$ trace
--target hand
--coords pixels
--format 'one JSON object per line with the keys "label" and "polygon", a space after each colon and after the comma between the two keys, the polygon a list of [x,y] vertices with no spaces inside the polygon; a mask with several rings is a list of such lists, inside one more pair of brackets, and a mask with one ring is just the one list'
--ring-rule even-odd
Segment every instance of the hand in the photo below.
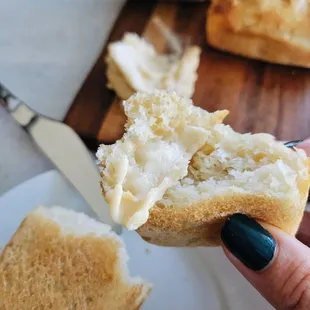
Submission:
{"label": "hand", "polygon": [[[310,310],[310,250],[305,244],[310,245],[310,214],[305,212],[305,217],[297,236],[300,241],[277,228],[266,224],[261,224],[250,218],[242,214],[235,214],[228,219],[222,230],[222,238],[224,251],[227,257],[233,264],[254,287],[277,309],[285,310],[290,309]],[[303,148],[310,156],[310,139],[297,146]]]}

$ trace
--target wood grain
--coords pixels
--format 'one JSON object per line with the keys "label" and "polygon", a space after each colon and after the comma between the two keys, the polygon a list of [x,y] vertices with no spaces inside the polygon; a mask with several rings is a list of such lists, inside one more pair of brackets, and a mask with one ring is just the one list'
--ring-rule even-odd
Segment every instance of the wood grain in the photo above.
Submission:
{"label": "wood grain", "polygon": [[298,232],[296,236],[298,240],[299,240],[303,243],[309,247],[310,247],[310,213],[305,211],[303,219]]}
{"label": "wood grain", "polygon": [[[193,98],[195,104],[211,111],[228,108],[231,112],[226,121],[236,130],[242,132],[267,132],[273,134],[280,140],[291,140],[305,138],[310,136],[310,70],[269,64],[224,53],[207,46],[205,38],[205,18],[208,5],[207,3],[136,1],[131,1],[126,3],[112,31],[108,42],[119,40],[126,31],[132,31],[141,34],[152,42],[160,52],[167,50],[167,44],[151,21],[154,16],[158,16],[175,32],[192,43],[200,45],[202,49],[201,61],[198,71],[199,76]],[[104,57],[106,53],[106,47],[102,53],[75,99],[67,116],[65,122],[75,129],[90,148],[95,149],[101,143],[112,143],[122,136],[125,117],[121,109],[119,102],[114,93],[106,88],[106,83]]]}

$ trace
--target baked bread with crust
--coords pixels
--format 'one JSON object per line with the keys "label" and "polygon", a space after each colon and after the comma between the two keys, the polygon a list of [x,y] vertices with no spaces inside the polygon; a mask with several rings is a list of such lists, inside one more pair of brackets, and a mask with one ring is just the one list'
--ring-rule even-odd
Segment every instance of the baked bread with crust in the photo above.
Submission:
{"label": "baked bread with crust", "polygon": [[122,240],[113,232],[109,226],[98,222],[81,213],[76,212],[58,207],[38,207],[26,217],[3,251],[0,257],[0,309],[7,310],[34,309],[85,309],[94,310],[129,309],[138,310],[152,287],[148,283],[139,278],[130,278],[127,269],[127,255]]}
{"label": "baked bread with crust", "polygon": [[180,95],[190,98],[193,95],[197,78],[197,70],[199,65],[201,49],[197,46],[190,46],[181,54],[176,52],[172,54],[160,54],[155,50],[154,46],[143,38],[134,33],[125,33],[124,37],[119,41],[113,42],[108,45],[108,50],[106,59],[107,67],[107,71],[108,87],[114,90],[121,99],[127,99],[136,92],[150,92],[156,89],[162,89],[170,91],[175,91]]}
{"label": "baked bread with crust", "polygon": [[308,0],[213,0],[207,14],[206,33],[207,31],[207,40],[210,45],[221,50],[251,58],[263,60],[268,62],[305,67],[310,67],[310,4]]}
{"label": "baked bread with crust", "polygon": [[104,196],[111,209],[111,216],[114,221],[132,230],[136,229],[146,222],[149,215],[149,211],[157,201],[161,199],[168,188],[186,175],[189,162],[194,154],[203,146],[210,137],[210,130],[216,123],[221,122],[228,112],[222,111],[211,113],[193,105],[190,99],[183,98],[174,93],[168,93],[164,91],[156,91],[152,93],[138,93],[132,96],[128,100],[123,102],[124,110],[128,119],[125,126],[126,132],[122,138],[112,145],[101,145],[96,153],[100,163],[102,179],[101,184]]}
{"label": "baked bread with crust", "polygon": [[139,233],[145,240],[158,245],[173,246],[189,246],[220,245],[220,229],[228,216],[240,212],[279,227],[293,236],[297,231],[305,208],[309,186],[309,173],[308,158],[303,150],[293,150],[276,141],[273,136],[266,134],[239,134],[230,127],[221,123],[228,111],[209,113],[193,105],[192,101],[180,97],[175,94],[161,91],[149,94],[136,94],[123,104],[128,118],[125,136],[113,145],[99,147],[97,155],[101,163],[102,187],[103,194],[111,207],[112,218],[117,222]]}

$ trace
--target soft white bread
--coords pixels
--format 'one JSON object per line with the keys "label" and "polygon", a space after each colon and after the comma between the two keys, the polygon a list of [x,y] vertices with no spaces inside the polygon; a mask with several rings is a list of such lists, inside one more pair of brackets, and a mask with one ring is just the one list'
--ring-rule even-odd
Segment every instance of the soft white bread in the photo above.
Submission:
{"label": "soft white bread", "polygon": [[142,92],[149,92],[158,89],[164,89],[170,91],[175,91],[179,94],[188,97],[192,97],[197,77],[197,70],[199,63],[201,49],[197,46],[190,46],[185,50],[183,55],[174,54],[174,55],[159,54],[151,44],[134,33],[126,33],[121,40],[109,44],[106,60],[107,66],[108,87],[114,90],[120,98],[127,99],[137,91]]}
{"label": "soft white bread", "polygon": [[167,93],[163,91],[156,91],[152,93],[137,93],[123,103],[124,110],[128,118],[126,125],[126,132],[121,140],[117,141],[114,145],[101,145],[96,153],[100,163],[102,179],[101,184],[104,196],[111,209],[111,215],[114,221],[125,226],[131,230],[136,229],[147,221],[150,209],[156,202],[162,198],[167,189],[186,176],[189,162],[193,155],[209,139],[210,133],[209,129],[222,120],[228,112],[220,111],[213,114],[193,105],[191,100],[179,97],[176,93]]}
{"label": "soft white bread", "polygon": [[310,4],[308,0],[213,0],[211,5],[208,11],[206,28],[207,32],[207,40],[210,45],[219,49],[244,56],[287,65],[293,65],[306,67],[310,67],[310,25],[309,21],[310,15]]}
{"label": "soft white bread", "polygon": [[47,208],[43,207],[38,207],[26,217],[0,256],[0,309],[7,310],[34,309],[87,309],[91,310],[138,309],[150,291],[150,285],[139,278],[129,278],[126,262],[128,258],[123,243],[119,237],[111,231],[109,226],[98,222],[83,214],[58,207]]}
{"label": "soft white bread", "polygon": [[227,217],[235,213],[244,213],[258,220],[277,226],[292,235],[296,233],[302,218],[308,194],[309,182],[308,160],[303,150],[293,150],[286,147],[281,142],[276,142],[272,136],[265,134],[247,134],[243,135],[235,132],[228,126],[221,124],[215,126],[211,138],[193,157],[189,166],[187,176],[168,189],[162,199],[151,209],[149,218],[147,223],[139,228],[138,232],[144,239],[155,244],[171,246],[187,246],[220,245],[220,230]]}
{"label": "soft white bread", "polygon": [[[102,189],[108,203],[121,215],[129,215],[133,222],[112,214],[119,223],[136,230],[145,240],[160,245],[181,246],[219,245],[220,241],[220,229],[226,218],[236,212],[240,212],[279,227],[292,235],[296,233],[305,208],[309,185],[308,159],[304,151],[289,149],[268,134],[240,134],[220,123],[227,111],[211,114],[193,106],[191,101],[180,98],[173,93],[158,92],[154,94],[137,94],[124,104],[128,118],[127,131],[122,140],[111,146],[101,146],[98,151],[98,157],[101,161],[102,171]],[[143,212],[143,222],[141,218],[141,209]]]}
{"label": "soft white bread", "polygon": [[107,71],[106,73],[108,82],[107,87],[114,90],[116,92],[117,96],[124,99],[125,98],[129,98],[135,91],[133,88],[127,81],[124,77],[122,73],[118,68],[116,64],[111,57],[107,57],[106,61],[107,63]]}

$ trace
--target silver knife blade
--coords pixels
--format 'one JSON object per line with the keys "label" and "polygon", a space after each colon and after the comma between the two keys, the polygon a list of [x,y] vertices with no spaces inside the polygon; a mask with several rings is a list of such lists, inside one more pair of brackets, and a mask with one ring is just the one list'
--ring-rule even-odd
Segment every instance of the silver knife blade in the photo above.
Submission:
{"label": "silver knife blade", "polygon": [[[120,234],[122,229],[120,225],[116,224],[112,219],[109,212],[109,207],[102,196],[99,183],[100,179],[99,171],[89,151],[75,131],[65,124],[47,118],[39,115],[19,100],[7,90],[0,85],[0,97],[4,98],[7,103],[8,109],[15,120],[24,128],[25,128],[34,141],[60,172],[65,176],[81,195],[94,212],[96,213],[101,221],[111,226],[114,231]],[[2,95],[6,92],[6,98]]]}

